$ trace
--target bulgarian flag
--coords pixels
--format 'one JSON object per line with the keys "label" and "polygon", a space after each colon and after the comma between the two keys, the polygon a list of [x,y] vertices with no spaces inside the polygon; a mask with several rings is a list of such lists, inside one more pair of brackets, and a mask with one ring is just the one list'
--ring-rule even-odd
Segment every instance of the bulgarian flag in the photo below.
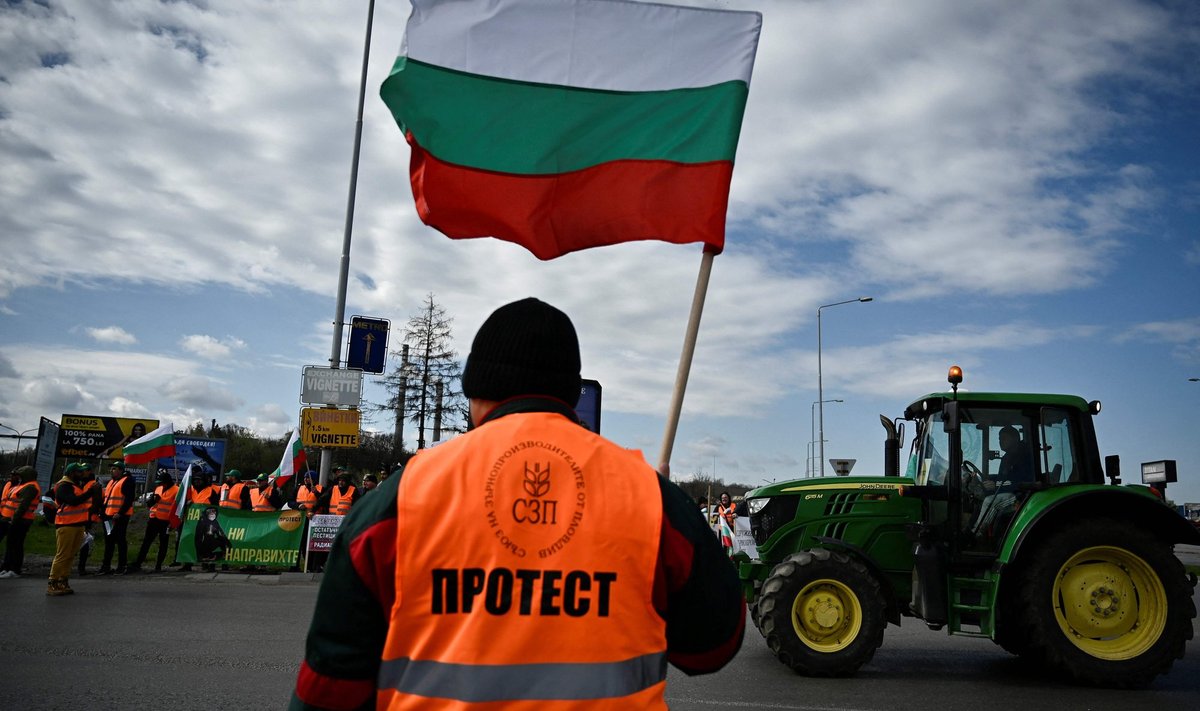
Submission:
{"label": "bulgarian flag", "polygon": [[683,7],[626,0],[413,0],[402,52],[380,92],[411,146],[410,178],[419,218],[452,238],[494,237],[519,244],[544,261],[585,248],[638,240],[704,244],[712,254],[723,250],[727,204],[733,165],[761,24],[760,13]]}
{"label": "bulgarian flag", "polygon": [[170,515],[169,526],[172,530],[180,527],[184,519],[184,515],[191,496],[191,480],[194,464],[189,465],[179,485],[175,506]]}
{"label": "bulgarian flag", "polygon": [[124,446],[123,452],[125,465],[135,465],[148,463],[161,458],[175,456],[175,447],[173,427],[172,422],[158,428],[146,435]]}
{"label": "bulgarian flag", "polygon": [[292,432],[282,457],[280,464],[274,472],[275,476],[274,483],[276,487],[282,488],[290,478],[300,471],[305,470],[307,459],[306,452],[300,440],[298,427]]}
{"label": "bulgarian flag", "polygon": [[718,527],[720,542],[727,555],[732,556],[734,547],[734,534],[724,515],[718,515]]}

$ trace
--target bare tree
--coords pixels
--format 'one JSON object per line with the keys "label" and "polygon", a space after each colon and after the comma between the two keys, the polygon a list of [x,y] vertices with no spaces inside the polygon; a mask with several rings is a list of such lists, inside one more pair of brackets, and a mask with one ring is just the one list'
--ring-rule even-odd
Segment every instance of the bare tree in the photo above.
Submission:
{"label": "bare tree", "polygon": [[451,348],[452,336],[451,319],[430,293],[419,311],[407,321],[400,348],[392,353],[401,363],[384,380],[390,396],[388,407],[396,416],[393,450],[398,461],[403,441],[403,428],[405,420],[417,426],[417,450],[425,448],[429,442],[426,438],[427,430],[432,432],[432,442],[440,441],[443,431],[459,432],[465,430],[465,402],[461,393],[461,369],[456,352]]}

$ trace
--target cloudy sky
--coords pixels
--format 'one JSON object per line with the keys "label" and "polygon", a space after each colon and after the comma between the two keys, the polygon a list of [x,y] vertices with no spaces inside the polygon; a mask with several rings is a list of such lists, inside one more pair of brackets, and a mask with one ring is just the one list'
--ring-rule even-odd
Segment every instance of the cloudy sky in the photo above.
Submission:
{"label": "cloudy sky", "polygon": [[[764,24],[733,181],[726,251],[716,261],[671,470],[677,475],[702,472],[749,484],[804,475],[817,393],[816,307],[866,295],[875,299],[822,310],[824,395],[827,457],[857,458],[855,474],[879,471],[883,432],[877,414],[897,415],[917,395],[943,389],[947,365],[961,364],[971,389],[1074,393],[1106,403],[1097,421],[1103,454],[1121,454],[1129,480],[1141,461],[1176,458],[1182,482],[1169,490],[1176,500],[1200,501],[1200,439],[1197,435],[1200,365],[1200,6],[1189,0],[1090,0],[1046,2],[927,0],[693,0],[685,4],[762,11]],[[238,423],[278,437],[298,421],[301,368],[329,359],[367,8],[367,0],[25,0],[3,0],[0,14],[0,423],[23,431],[67,413]],[[377,94],[401,42],[408,4],[379,2],[371,51],[347,313],[389,318],[399,327],[431,292],[453,318],[460,353],[492,307],[533,294],[570,312],[581,334],[585,373],[604,387],[604,432],[656,462],[701,248],[640,243],[578,253],[547,263],[498,240],[450,241],[418,222],[407,183],[408,148]]]}

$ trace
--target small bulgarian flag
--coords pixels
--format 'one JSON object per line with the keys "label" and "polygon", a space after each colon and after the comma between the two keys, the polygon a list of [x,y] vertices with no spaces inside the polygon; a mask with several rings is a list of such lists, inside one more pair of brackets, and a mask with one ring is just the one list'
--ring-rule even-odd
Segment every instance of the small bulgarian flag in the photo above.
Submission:
{"label": "small bulgarian flag", "polygon": [[169,526],[172,530],[180,527],[184,519],[184,514],[188,505],[191,481],[194,464],[190,464],[185,472],[179,487],[176,502],[174,510],[170,513]]}
{"label": "small bulgarian flag", "polygon": [[730,181],[762,22],[760,13],[614,0],[414,0],[401,53],[380,92],[411,147],[410,180],[419,218],[454,239],[491,236],[521,245],[544,261],[577,250],[638,240],[656,240],[679,244],[701,242],[714,254],[723,250]]}
{"label": "small bulgarian flag", "polygon": [[306,452],[299,438],[299,427],[292,432],[282,457],[280,464],[275,471],[274,486],[282,488],[290,478],[298,472],[305,469],[307,460]]}
{"label": "small bulgarian flag", "polygon": [[727,555],[732,556],[734,545],[734,534],[724,515],[718,515],[718,524],[719,536],[722,547],[726,550]]}
{"label": "small bulgarian flag", "polygon": [[124,446],[124,461],[126,465],[132,465],[145,464],[161,458],[175,456],[175,445],[173,427],[172,422],[158,428],[146,435]]}

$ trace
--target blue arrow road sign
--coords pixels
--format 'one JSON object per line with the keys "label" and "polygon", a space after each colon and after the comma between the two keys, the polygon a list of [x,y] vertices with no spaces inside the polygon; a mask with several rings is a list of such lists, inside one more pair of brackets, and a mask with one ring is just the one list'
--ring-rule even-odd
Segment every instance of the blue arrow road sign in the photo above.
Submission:
{"label": "blue arrow road sign", "polygon": [[376,374],[384,372],[387,352],[387,346],[390,323],[387,319],[377,319],[352,316],[346,367]]}

